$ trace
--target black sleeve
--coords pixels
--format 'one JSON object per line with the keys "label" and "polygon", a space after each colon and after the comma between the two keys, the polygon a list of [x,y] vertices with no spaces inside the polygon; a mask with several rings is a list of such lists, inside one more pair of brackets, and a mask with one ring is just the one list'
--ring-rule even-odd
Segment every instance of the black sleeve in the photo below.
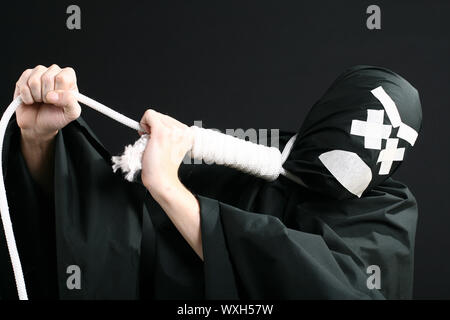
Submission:
{"label": "black sleeve", "polygon": [[[408,189],[396,182],[390,180],[381,186],[368,197],[356,200],[331,202],[318,199],[303,202],[289,200],[283,220],[271,215],[245,211],[209,198],[198,196],[201,207],[202,235],[204,258],[206,298],[295,299],[365,299],[410,298],[412,290],[412,256],[416,218],[416,202]],[[380,268],[380,289],[367,286],[371,275],[367,268],[374,265]]]}
{"label": "black sleeve", "polygon": [[[113,173],[109,154],[81,118],[72,122],[59,132],[55,139],[54,176],[54,194],[49,197],[45,196],[32,179],[20,151],[20,136],[15,120],[11,121],[7,134],[3,157],[6,171],[6,185],[13,226],[30,299],[59,297],[61,299],[135,299],[139,297],[139,272],[141,248],[143,203],[145,189],[142,185],[125,181],[120,173]],[[17,298],[12,269],[3,233],[0,232],[0,297],[13,299]],[[69,277],[73,272],[71,267],[78,267],[80,288],[74,288],[68,285]]]}
{"label": "black sleeve", "polygon": [[[57,298],[56,256],[54,226],[54,214],[53,199],[48,195],[44,193],[31,177],[24,159],[20,150],[20,133],[14,118],[9,125],[5,139],[5,152],[3,158],[5,178],[5,183],[11,218],[13,224],[17,245],[21,260],[29,297],[40,299],[53,299]],[[16,299],[17,295],[9,257],[3,232],[0,232],[0,274],[3,274],[0,278],[0,297],[8,299]]]}

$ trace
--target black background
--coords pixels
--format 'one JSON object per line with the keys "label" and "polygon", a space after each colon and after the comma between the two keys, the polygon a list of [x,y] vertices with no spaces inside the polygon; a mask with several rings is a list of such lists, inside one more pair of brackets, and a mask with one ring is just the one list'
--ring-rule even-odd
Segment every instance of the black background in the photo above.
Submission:
{"label": "black background", "polygon": [[[50,2],[36,1],[4,2],[0,3],[1,19],[0,104],[5,107],[11,100],[15,83],[23,70],[39,64],[71,66],[77,71],[79,91],[139,121],[145,109],[151,106],[190,125],[196,120],[202,120],[205,127],[224,128],[275,128],[297,130],[310,107],[344,68],[357,64],[379,65],[393,70],[408,79],[420,91],[424,117],[423,129],[410,157],[394,177],[408,184],[419,201],[419,216],[415,262],[415,298],[450,298],[450,230],[449,171],[450,25],[450,1],[322,1],[129,1],[60,1]],[[85,107],[83,116],[112,153],[121,152],[124,145],[136,140],[136,133]],[[366,29],[366,7],[375,3],[381,7],[382,30]],[[81,30],[67,30],[66,25],[66,9],[72,3],[81,7]]]}

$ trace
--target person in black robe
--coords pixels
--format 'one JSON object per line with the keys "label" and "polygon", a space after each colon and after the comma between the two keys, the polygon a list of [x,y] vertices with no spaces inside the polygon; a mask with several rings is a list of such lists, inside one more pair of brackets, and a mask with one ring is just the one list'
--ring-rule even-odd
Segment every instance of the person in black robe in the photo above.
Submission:
{"label": "person in black robe", "polygon": [[[291,152],[283,167],[301,179],[305,185],[296,184],[282,176],[271,182],[223,166],[200,164],[182,164],[178,172],[180,180],[198,201],[200,218],[201,252],[197,254],[160,205],[140,181],[131,183],[111,171],[111,156],[84,121],[78,118],[59,130],[54,139],[53,153],[49,165],[53,176],[51,192],[36,181],[31,174],[21,148],[21,131],[15,119],[10,122],[5,143],[3,162],[7,192],[11,215],[30,299],[369,299],[405,299],[412,297],[415,230],[418,212],[415,198],[406,186],[390,177],[400,164],[400,160],[392,161],[388,173],[379,174],[385,161],[380,155],[387,147],[388,139],[394,139],[405,155],[412,143],[397,137],[405,137],[385,111],[380,124],[392,127],[382,133],[372,133],[372,144],[365,141],[369,137],[351,133],[354,120],[365,122],[369,109],[381,112],[386,106],[370,91],[381,86],[394,101],[402,122],[414,132],[419,132],[422,118],[418,93],[406,80],[389,70],[370,66],[357,66],[344,71],[311,109],[300,129]],[[0,299],[16,299],[17,295],[4,235],[0,233]],[[336,150],[351,153],[354,166],[363,168],[359,183],[348,185],[349,165],[341,158],[342,166],[331,166],[322,155]],[[81,283],[80,289],[69,286],[70,266],[80,267]],[[376,287],[371,285],[373,265],[378,267],[380,278]],[[296,133],[282,132],[280,136],[280,149]],[[375,137],[381,139],[381,146],[373,145]]]}

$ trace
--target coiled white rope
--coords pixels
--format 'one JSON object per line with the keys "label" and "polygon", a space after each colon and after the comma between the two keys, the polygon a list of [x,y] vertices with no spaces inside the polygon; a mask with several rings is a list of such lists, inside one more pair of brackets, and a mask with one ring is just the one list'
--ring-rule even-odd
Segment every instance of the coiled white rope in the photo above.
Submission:
{"label": "coiled white rope", "polygon": [[281,153],[278,148],[261,145],[218,132],[214,130],[191,126],[191,128],[194,132],[194,142],[190,154],[192,158],[202,160],[208,164],[214,163],[231,167],[236,169],[262,178],[269,181],[274,181],[281,175],[305,187],[305,185],[302,180],[286,170],[282,166],[288,157],[298,135],[293,135],[289,140]]}
{"label": "coiled white rope", "polygon": [[[269,181],[276,180],[280,174],[295,182],[304,186],[304,184],[300,179],[284,169],[282,166],[289,154],[296,139],[296,135],[292,136],[286,145],[282,154],[278,148],[261,145],[218,132],[214,130],[201,128],[196,126],[190,126],[194,134],[193,145],[188,154],[191,158],[203,161],[207,164],[214,163],[231,167],[236,169],[262,178]],[[135,180],[142,167],[141,161],[149,136],[145,133],[132,145],[126,146],[122,155],[112,157],[113,167],[115,173],[119,168],[125,175],[125,179],[131,182]]]}
{"label": "coiled white rope", "polygon": [[[301,180],[283,169],[282,165],[287,158],[296,138],[295,134],[287,143],[282,154],[277,148],[260,145],[212,130],[191,126],[194,133],[194,143],[190,153],[191,157],[210,163],[229,166],[237,169],[263,178],[270,181],[277,179],[280,174],[297,183],[304,185]],[[0,212],[9,254],[14,274],[19,300],[28,300],[24,277],[15,239],[9,211],[3,174],[3,166],[1,163],[0,168]],[[126,174],[125,178],[130,181],[134,180],[141,167],[142,155],[148,140],[149,136],[145,134],[132,145],[127,146],[123,155],[112,158],[114,172],[120,168]],[[100,103],[78,92],[74,92],[75,97],[78,101],[132,129],[143,131],[139,123]],[[8,124],[17,109],[22,102],[20,95],[13,100],[4,113],[0,121],[0,155],[3,155],[3,146],[4,138]]]}
{"label": "coiled white rope", "polygon": [[270,181],[277,179],[282,171],[282,157],[278,148],[272,147],[267,147],[263,145],[257,144],[212,130],[191,126],[194,133],[194,143],[191,152],[191,156],[195,159],[202,160],[208,164],[215,163],[221,165],[225,165],[260,177]]}

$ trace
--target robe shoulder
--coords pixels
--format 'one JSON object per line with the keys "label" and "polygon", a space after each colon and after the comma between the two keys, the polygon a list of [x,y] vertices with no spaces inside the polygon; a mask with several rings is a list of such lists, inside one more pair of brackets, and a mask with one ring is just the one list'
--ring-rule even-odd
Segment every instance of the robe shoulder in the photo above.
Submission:
{"label": "robe shoulder", "polygon": [[[58,288],[56,295],[62,299],[131,299],[139,297],[139,271],[141,247],[143,207],[146,189],[138,183],[127,183],[119,173],[113,174],[111,167],[110,155],[82,119],[72,122],[58,133],[55,140],[54,177],[54,192],[48,205],[42,204],[45,198],[32,180],[20,152],[17,125],[14,118],[9,125],[3,156],[6,175],[8,197],[14,224],[19,252],[23,262],[26,281],[29,285],[30,297],[43,297],[42,287]],[[7,287],[1,291],[16,293],[10,282],[12,275],[7,254],[2,245],[2,265],[8,275],[1,277]],[[81,274],[81,290],[75,290],[67,285],[68,273],[72,265],[79,267]],[[41,263],[44,253],[50,257],[48,261],[56,262],[44,268]],[[46,283],[36,283],[44,281],[47,268],[52,271],[53,277]],[[18,217],[31,217],[26,221],[19,221]],[[52,235],[52,239],[46,238],[45,234]],[[44,219],[37,218],[48,217],[51,223]]]}
{"label": "robe shoulder", "polygon": [[[412,297],[414,243],[417,219],[417,205],[414,197],[407,187],[390,178],[360,199],[337,200],[312,192],[281,177],[277,181],[269,183],[227,168],[211,166],[199,166],[190,170],[190,177],[201,177],[214,180],[217,186],[209,188],[206,179],[203,186],[194,181],[190,185],[192,191],[196,193],[201,206],[202,236],[204,253],[205,293],[207,298],[294,299],[407,299]],[[379,282],[373,273],[374,268],[379,270]]]}

